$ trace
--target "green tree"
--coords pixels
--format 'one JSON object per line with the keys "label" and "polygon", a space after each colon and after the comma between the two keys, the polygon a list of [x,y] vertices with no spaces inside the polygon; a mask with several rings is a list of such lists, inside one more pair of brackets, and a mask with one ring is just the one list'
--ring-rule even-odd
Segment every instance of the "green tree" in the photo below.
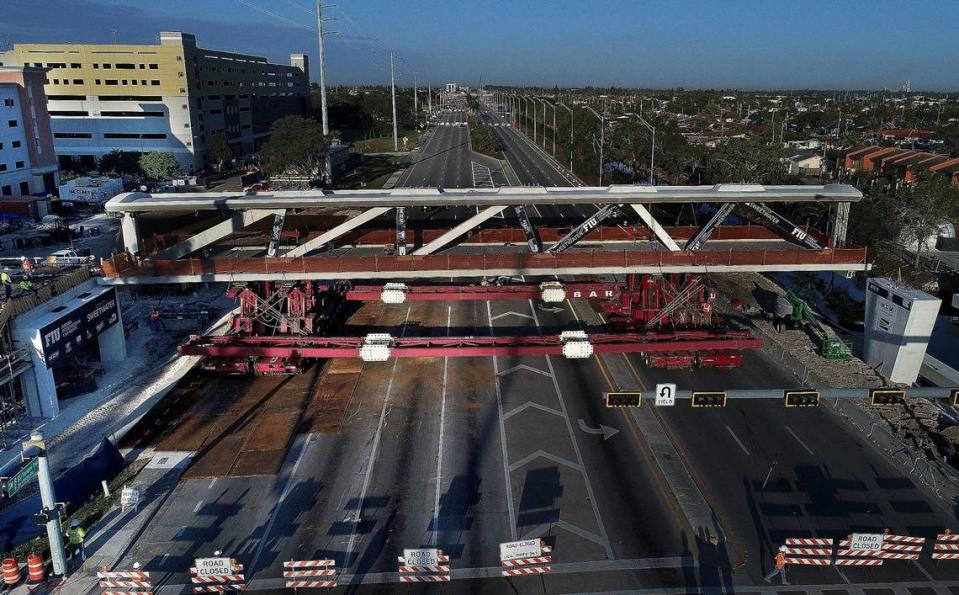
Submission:
{"label": "green tree", "polygon": [[712,183],[737,183],[780,184],[792,181],[782,160],[782,151],[755,139],[745,138],[735,138],[706,153],[705,160],[707,176]]}
{"label": "green tree", "polygon": [[262,148],[260,153],[268,173],[274,175],[286,173],[314,178],[321,176],[329,145],[328,139],[324,137],[321,124],[315,120],[296,116],[287,116],[275,121],[272,126],[272,135]]}
{"label": "green tree", "polygon": [[223,132],[217,132],[212,136],[208,152],[209,159],[215,164],[218,171],[222,169],[223,165],[233,159],[233,153],[226,136]]}
{"label": "green tree", "polygon": [[140,154],[136,152],[113,150],[102,157],[98,164],[98,168],[101,172],[121,175],[128,174],[133,175],[141,172],[139,161]]}
{"label": "green tree", "polygon": [[152,151],[141,156],[139,160],[139,165],[145,175],[154,180],[167,180],[181,174],[182,170],[174,155],[170,152],[158,151]]}

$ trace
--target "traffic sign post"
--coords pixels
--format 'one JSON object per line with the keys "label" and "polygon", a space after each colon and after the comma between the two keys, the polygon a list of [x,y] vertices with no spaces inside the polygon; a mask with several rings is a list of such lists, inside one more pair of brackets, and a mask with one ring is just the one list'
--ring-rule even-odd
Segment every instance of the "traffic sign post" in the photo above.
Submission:
{"label": "traffic sign post", "polygon": [[609,408],[617,408],[640,407],[642,404],[642,398],[643,396],[641,392],[610,392],[606,394],[606,406]]}
{"label": "traffic sign post", "polygon": [[676,384],[668,383],[656,385],[655,403],[657,407],[661,407],[674,406],[676,397],[677,389]]}
{"label": "traffic sign post", "polygon": [[500,544],[501,574],[507,577],[525,575],[545,574],[550,572],[552,559],[551,553],[552,548],[544,544],[541,538],[502,543]]}
{"label": "traffic sign post", "polygon": [[47,451],[42,433],[38,431],[34,431],[24,446],[37,447],[39,451],[37,458],[37,475],[43,509],[46,513],[46,527],[53,567],[53,574],[61,576],[66,575],[67,567],[63,541],[63,535],[59,524],[60,510],[57,504],[54,486],[47,456]]}
{"label": "traffic sign post", "polygon": [[10,497],[16,493],[38,474],[39,470],[39,456],[26,461],[13,475],[8,478],[0,478],[0,487],[2,487],[3,497]]}

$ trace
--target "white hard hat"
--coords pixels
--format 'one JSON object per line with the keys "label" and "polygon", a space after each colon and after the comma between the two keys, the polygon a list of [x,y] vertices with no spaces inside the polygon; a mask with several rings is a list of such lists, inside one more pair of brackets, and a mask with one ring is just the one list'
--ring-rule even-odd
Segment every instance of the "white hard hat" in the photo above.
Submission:
{"label": "white hard hat", "polygon": [[26,256],[21,256],[20,259],[21,261],[25,261],[26,260]]}
{"label": "white hard hat", "polygon": [[781,552],[785,552],[787,549],[788,548],[784,545],[782,546],[780,546],[779,551]]}
{"label": "white hard hat", "polygon": [[133,564],[133,568],[136,570],[138,570],[141,566],[142,565],[138,562],[136,562]]}

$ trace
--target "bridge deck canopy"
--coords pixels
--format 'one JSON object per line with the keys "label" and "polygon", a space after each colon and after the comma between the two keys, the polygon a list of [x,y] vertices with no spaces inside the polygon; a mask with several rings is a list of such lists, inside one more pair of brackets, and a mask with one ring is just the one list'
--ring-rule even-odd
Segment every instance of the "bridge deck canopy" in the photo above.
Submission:
{"label": "bridge deck canopy", "polygon": [[328,206],[363,208],[421,206],[425,207],[458,206],[605,204],[644,204],[779,202],[855,202],[862,199],[862,193],[852,186],[840,184],[818,185],[783,185],[721,184],[710,186],[656,186],[614,185],[603,187],[513,187],[454,189],[432,188],[401,188],[385,190],[319,190],[234,193],[230,192],[177,193],[154,194],[138,192],[120,194],[106,203],[105,211],[115,213],[178,212],[204,210],[287,209]]}

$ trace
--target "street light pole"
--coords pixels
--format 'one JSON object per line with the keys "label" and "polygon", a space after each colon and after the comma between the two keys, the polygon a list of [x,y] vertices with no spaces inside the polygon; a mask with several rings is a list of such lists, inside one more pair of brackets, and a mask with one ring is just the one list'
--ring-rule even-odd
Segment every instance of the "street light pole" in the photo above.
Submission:
{"label": "street light pole", "polygon": [[650,185],[655,185],[655,180],[654,172],[655,164],[656,133],[656,128],[647,121],[641,116],[633,114],[652,134],[652,140],[649,181]]}
{"label": "street light pole", "polygon": [[568,106],[562,103],[557,105],[559,105],[565,108],[569,112],[570,116],[570,137],[569,141],[570,163],[570,172],[573,173],[573,141],[574,143],[573,134],[573,110]]}
{"label": "street light pole", "polygon": [[391,90],[393,123],[393,136],[394,152],[398,152],[398,139],[397,116],[395,89],[395,77],[393,53],[391,51],[390,53]]}
{"label": "street light pole", "polygon": [[603,182],[604,146],[605,142],[605,118],[591,107],[587,105],[581,106],[589,111],[599,119],[601,123],[600,156],[599,154],[599,185],[602,186]]}

